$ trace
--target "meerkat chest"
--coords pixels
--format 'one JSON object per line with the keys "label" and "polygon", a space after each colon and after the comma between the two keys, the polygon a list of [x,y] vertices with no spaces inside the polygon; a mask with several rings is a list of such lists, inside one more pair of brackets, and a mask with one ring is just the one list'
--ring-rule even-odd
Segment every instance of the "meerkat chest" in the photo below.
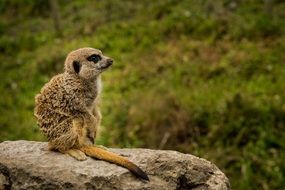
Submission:
{"label": "meerkat chest", "polygon": [[94,83],[90,85],[90,87],[86,89],[85,94],[85,102],[87,107],[90,111],[94,109],[97,105],[99,102],[99,97],[101,92],[102,86],[101,79],[99,79],[101,78],[97,79]]}

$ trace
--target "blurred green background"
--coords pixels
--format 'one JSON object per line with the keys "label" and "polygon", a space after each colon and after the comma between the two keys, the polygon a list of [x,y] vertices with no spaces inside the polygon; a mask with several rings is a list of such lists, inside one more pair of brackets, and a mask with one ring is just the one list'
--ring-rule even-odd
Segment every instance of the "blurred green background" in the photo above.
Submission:
{"label": "blurred green background", "polygon": [[62,72],[64,59],[69,51],[82,47],[89,46],[101,49],[105,54],[115,59],[113,67],[103,74],[104,88],[102,102],[103,123],[97,143],[113,147],[141,147],[157,149],[171,149],[200,156],[213,162],[229,177],[233,189],[285,189],[285,82],[285,2],[281,0],[221,0],[217,1],[205,0],[165,0],[161,1],[145,0],[98,0],[94,1],[74,0],[0,0],[0,141],[21,139],[36,140],[45,140],[38,129],[33,113],[35,95],[40,89],[53,75]]}

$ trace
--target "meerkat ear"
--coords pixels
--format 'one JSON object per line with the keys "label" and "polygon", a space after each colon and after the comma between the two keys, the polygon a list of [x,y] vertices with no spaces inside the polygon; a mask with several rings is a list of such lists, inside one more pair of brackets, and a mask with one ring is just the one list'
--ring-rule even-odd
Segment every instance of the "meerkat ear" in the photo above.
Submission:
{"label": "meerkat ear", "polygon": [[74,71],[78,74],[80,72],[81,66],[80,62],[77,61],[73,61],[73,65]]}

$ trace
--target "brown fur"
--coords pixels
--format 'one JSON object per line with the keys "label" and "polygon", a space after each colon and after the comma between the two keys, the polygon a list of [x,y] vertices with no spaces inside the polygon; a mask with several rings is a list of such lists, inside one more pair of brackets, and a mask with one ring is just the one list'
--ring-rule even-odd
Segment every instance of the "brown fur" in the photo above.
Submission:
{"label": "brown fur", "polygon": [[[144,179],[148,179],[147,175],[131,162],[120,156],[97,147],[93,146],[96,135],[97,128],[100,124],[101,120],[101,114],[98,105],[98,100],[101,89],[101,83],[100,74],[108,68],[112,63],[112,59],[104,56],[100,50],[89,48],[81,48],[68,54],[65,63],[64,73],[55,76],[41,89],[40,93],[36,95],[35,102],[36,102],[35,113],[41,130],[48,138],[50,150],[56,150],[70,155],[78,160],[86,160],[86,155],[114,163],[125,167]],[[102,58],[98,62],[88,60],[88,57],[95,54]]]}

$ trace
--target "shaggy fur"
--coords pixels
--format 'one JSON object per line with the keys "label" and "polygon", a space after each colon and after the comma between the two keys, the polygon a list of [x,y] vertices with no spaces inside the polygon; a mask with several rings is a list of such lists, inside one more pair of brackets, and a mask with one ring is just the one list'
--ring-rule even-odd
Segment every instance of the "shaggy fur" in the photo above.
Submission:
{"label": "shaggy fur", "polygon": [[[93,144],[96,134],[96,130],[101,120],[101,115],[98,106],[98,97],[100,93],[101,84],[100,74],[112,63],[111,59],[103,55],[101,51],[93,48],[83,48],[70,52],[66,59],[64,73],[54,76],[41,90],[35,99],[36,103],[35,112],[39,125],[42,131],[48,138],[50,149],[58,150],[64,152],[72,148],[78,148],[82,145],[82,141],[89,144]],[[95,55],[99,55],[102,59],[96,63],[87,60],[88,56]],[[74,62],[81,65],[78,74],[74,67]],[[89,138],[84,139],[80,136],[84,134]],[[85,125],[84,131],[81,126]],[[79,129],[75,127],[79,125]]]}
{"label": "shaggy fur", "polygon": [[137,166],[123,157],[98,147],[93,146],[96,135],[97,128],[100,124],[101,118],[101,114],[98,105],[98,100],[101,90],[101,83],[100,74],[113,64],[113,60],[103,55],[101,51],[93,48],[82,48],[69,53],[65,61],[65,66],[64,73],[55,76],[41,89],[40,93],[36,95],[35,100],[36,107],[34,112],[41,130],[48,139],[50,150],[56,150],[70,155],[78,160],[83,160],[87,159],[86,155],[120,165],[127,168],[137,176],[142,178],[148,180],[148,176]]}

